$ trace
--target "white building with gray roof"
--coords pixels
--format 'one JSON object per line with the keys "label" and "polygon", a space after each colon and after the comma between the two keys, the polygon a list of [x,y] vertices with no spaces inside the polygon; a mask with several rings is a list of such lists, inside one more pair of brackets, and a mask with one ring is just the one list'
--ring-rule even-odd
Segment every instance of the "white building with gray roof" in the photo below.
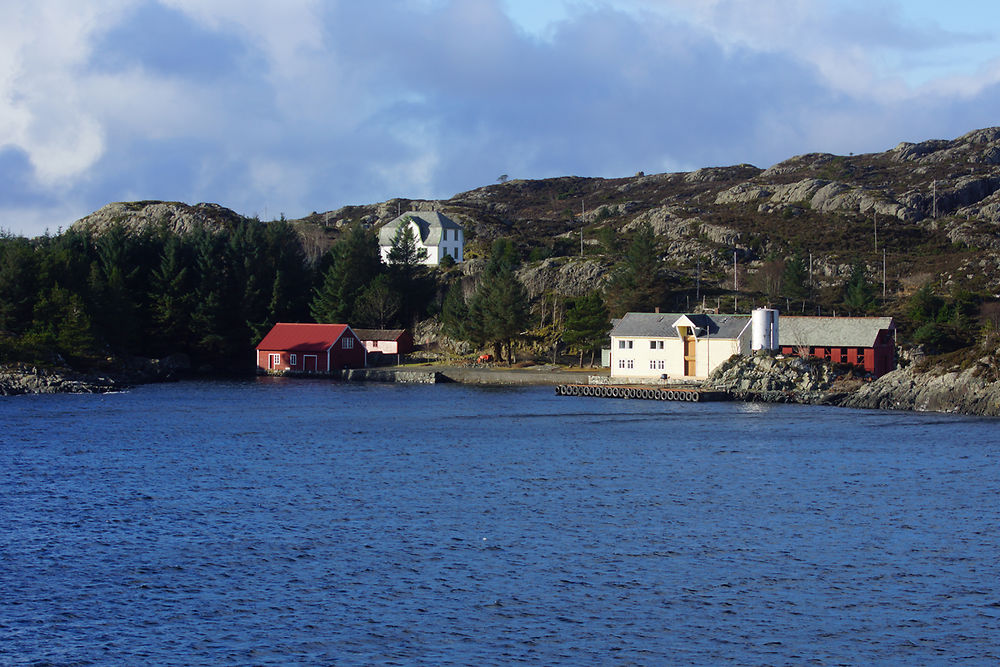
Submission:
{"label": "white building with gray roof", "polygon": [[452,219],[441,213],[432,211],[409,211],[388,222],[379,231],[379,243],[383,260],[388,262],[388,256],[397,233],[409,226],[412,230],[418,247],[427,251],[423,263],[427,265],[438,265],[445,256],[451,256],[457,263],[464,260],[464,229]]}
{"label": "white building with gray roof", "polygon": [[645,378],[704,379],[719,365],[735,354],[749,353],[751,343],[750,316],[671,313],[627,313],[622,319],[616,320],[611,332],[611,378],[632,379]]}

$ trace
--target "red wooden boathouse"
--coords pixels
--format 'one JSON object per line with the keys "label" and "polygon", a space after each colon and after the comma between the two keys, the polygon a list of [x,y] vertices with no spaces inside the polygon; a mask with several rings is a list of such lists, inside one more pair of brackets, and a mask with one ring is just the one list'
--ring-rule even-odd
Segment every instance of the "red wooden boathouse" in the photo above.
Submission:
{"label": "red wooden boathouse", "polygon": [[781,316],[779,322],[779,346],[782,354],[793,356],[809,356],[828,360],[834,363],[846,363],[860,366],[877,378],[896,368],[895,339],[896,325],[892,317],[837,317]]}
{"label": "red wooden boathouse", "polygon": [[367,366],[367,352],[363,343],[347,324],[321,324],[277,323],[256,347],[256,365],[259,373],[299,372],[323,374],[346,368],[361,368]]}

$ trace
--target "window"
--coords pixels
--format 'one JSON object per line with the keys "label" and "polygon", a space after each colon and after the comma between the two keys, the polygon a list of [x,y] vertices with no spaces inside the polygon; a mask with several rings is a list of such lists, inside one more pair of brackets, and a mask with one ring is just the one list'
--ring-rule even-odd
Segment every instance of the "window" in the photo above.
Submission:
{"label": "window", "polygon": [[296,365],[297,359],[297,355],[293,353],[289,355],[289,362],[292,366]]}
{"label": "window", "polygon": [[634,360],[631,359],[627,360],[627,367],[628,369],[632,369],[633,367],[633,361]]}
{"label": "window", "polygon": [[273,369],[278,367],[281,363],[281,358],[280,354],[269,354],[269,368]]}
{"label": "window", "polygon": [[345,336],[342,340],[342,349],[353,349],[354,345],[354,339],[351,337],[347,337]]}
{"label": "window", "polygon": [[629,340],[619,340],[619,349],[633,349],[633,341]]}
{"label": "window", "polygon": [[658,341],[658,349],[664,349],[664,342],[665,341],[662,340]]}
{"label": "window", "polygon": [[654,350],[657,349],[656,342],[651,340],[650,343],[650,349]]}

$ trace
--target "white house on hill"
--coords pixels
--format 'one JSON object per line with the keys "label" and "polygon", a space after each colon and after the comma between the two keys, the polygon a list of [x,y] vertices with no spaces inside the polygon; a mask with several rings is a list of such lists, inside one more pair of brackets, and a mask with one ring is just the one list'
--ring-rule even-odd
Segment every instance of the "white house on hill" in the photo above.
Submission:
{"label": "white house on hill", "polygon": [[408,225],[413,231],[417,246],[428,251],[423,264],[438,265],[446,255],[451,256],[457,263],[464,260],[464,230],[460,225],[441,213],[428,211],[409,211],[399,216],[383,226],[379,232],[379,243],[383,260],[387,261],[396,234]]}

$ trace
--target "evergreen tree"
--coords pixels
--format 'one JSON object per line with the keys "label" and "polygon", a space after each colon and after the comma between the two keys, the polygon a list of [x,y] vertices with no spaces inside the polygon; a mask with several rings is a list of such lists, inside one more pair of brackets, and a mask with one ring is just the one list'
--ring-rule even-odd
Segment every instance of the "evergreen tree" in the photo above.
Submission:
{"label": "evergreen tree", "polygon": [[490,343],[494,346],[494,353],[498,359],[502,357],[502,350],[506,346],[508,364],[513,362],[513,340],[518,337],[528,324],[527,296],[523,286],[514,273],[517,255],[513,250],[513,244],[507,239],[499,239],[494,243],[489,262],[480,281],[479,286],[468,307],[468,318],[465,329],[466,338],[479,345]]}
{"label": "evergreen tree", "polygon": [[655,236],[650,225],[644,223],[635,233],[628,247],[624,258],[616,267],[609,282],[606,295],[609,308],[613,316],[620,316],[627,312],[637,312],[652,311],[654,307],[662,305],[666,295],[664,284],[663,265],[659,257]]}
{"label": "evergreen tree", "polygon": [[413,275],[427,258],[427,249],[418,246],[417,241],[410,218],[405,218],[404,223],[397,230],[392,240],[391,247],[386,259],[389,266],[401,273]]}
{"label": "evergreen tree", "polygon": [[188,350],[191,339],[192,292],[194,285],[193,275],[188,266],[190,261],[184,252],[183,244],[178,236],[171,236],[165,244],[159,264],[152,272],[150,298],[153,322],[157,325],[153,338],[158,341],[161,350]]}
{"label": "evergreen tree", "polygon": [[868,281],[866,269],[863,263],[859,261],[852,264],[851,273],[844,287],[843,304],[853,311],[866,312],[875,305],[875,290],[872,284]]}
{"label": "evergreen tree", "polygon": [[139,343],[140,317],[140,300],[136,288],[139,266],[132,257],[135,244],[122,225],[115,224],[108,228],[96,241],[97,260],[91,267],[89,284],[96,323],[106,341],[116,350],[137,351]]}
{"label": "evergreen tree", "polygon": [[400,295],[392,288],[386,274],[378,275],[360,294],[355,310],[357,323],[362,326],[380,329],[387,329],[393,323],[400,310]]}
{"label": "evergreen tree", "polygon": [[580,367],[583,368],[583,357],[585,352],[591,352],[591,365],[593,365],[596,353],[601,347],[605,341],[611,328],[610,315],[598,293],[592,293],[575,301],[571,308],[566,311],[564,338],[565,343],[580,354]]}
{"label": "evergreen tree", "polygon": [[782,282],[784,294],[789,299],[798,301],[806,299],[809,295],[808,274],[808,270],[805,259],[798,252],[789,259],[785,261]]}
{"label": "evergreen tree", "polygon": [[466,329],[469,316],[469,309],[464,297],[464,291],[460,280],[456,280],[451,285],[448,290],[442,306],[441,319],[444,333],[451,338],[457,340],[466,340],[467,333]]}
{"label": "evergreen tree", "polygon": [[316,321],[322,323],[336,323],[351,322],[356,301],[362,291],[383,269],[377,238],[369,231],[355,223],[344,238],[340,239],[330,250],[331,258],[330,267],[324,275],[322,285],[317,288],[309,310]]}
{"label": "evergreen tree", "polygon": [[32,247],[25,238],[2,238],[0,242],[0,330],[16,334],[24,333],[31,325],[33,305],[37,299],[38,276],[38,265]]}
{"label": "evergreen tree", "polygon": [[91,356],[96,348],[90,317],[87,314],[83,301],[78,295],[56,284],[42,295],[35,306],[33,324],[26,337],[29,346],[39,351],[46,350],[55,350],[65,358],[77,358]]}

